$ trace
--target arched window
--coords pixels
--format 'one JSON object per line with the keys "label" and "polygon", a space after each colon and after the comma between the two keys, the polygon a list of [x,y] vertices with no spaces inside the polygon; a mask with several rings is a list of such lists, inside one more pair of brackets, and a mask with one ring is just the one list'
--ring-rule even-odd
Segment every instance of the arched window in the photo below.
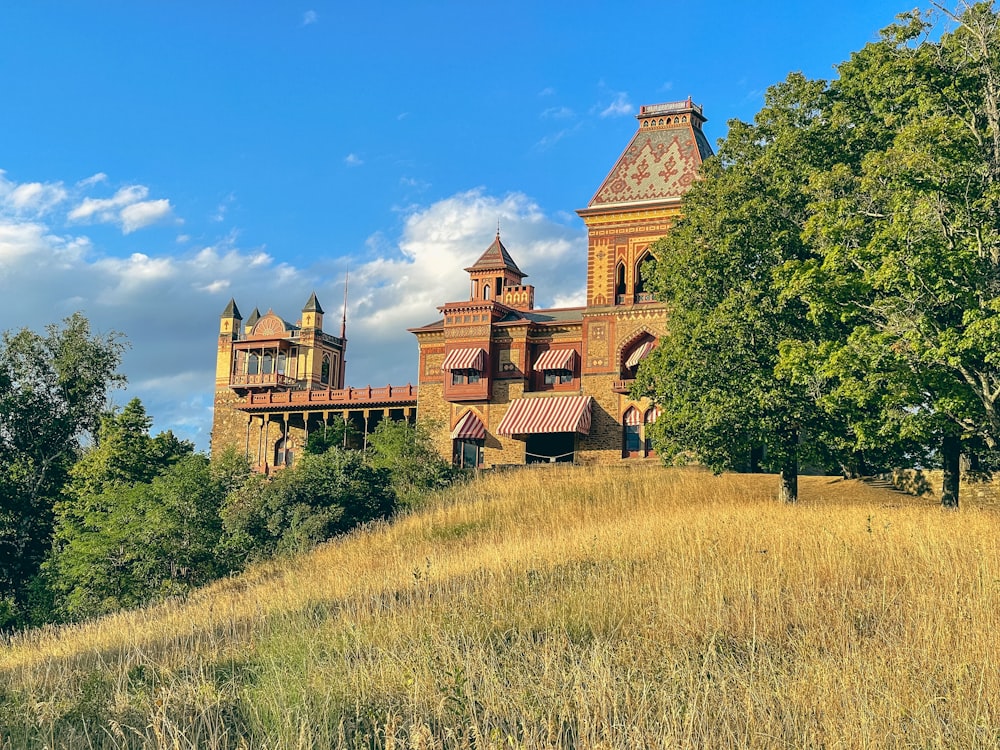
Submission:
{"label": "arched window", "polygon": [[328,385],[330,382],[331,363],[328,355],[324,355],[321,366],[320,380],[322,385]]}
{"label": "arched window", "polygon": [[642,416],[638,410],[633,406],[628,409],[623,416],[623,442],[622,457],[636,457],[641,456],[642,450],[642,443],[640,437],[640,433]]}
{"label": "arched window", "polygon": [[289,442],[282,436],[277,442],[275,446],[274,459],[274,466],[290,466],[293,461],[293,452]]}
{"label": "arched window", "polygon": [[489,300],[491,293],[491,288],[489,284],[485,284],[483,287],[483,300]]}
{"label": "arched window", "polygon": [[635,268],[635,300],[638,302],[651,301],[652,297],[647,288],[648,270],[644,271],[644,266],[653,258],[647,250],[639,259]]}
{"label": "arched window", "polygon": [[616,283],[615,288],[616,304],[622,304],[625,302],[626,288],[626,271],[625,264],[620,262],[616,269]]}
{"label": "arched window", "polygon": [[249,375],[257,375],[259,372],[259,356],[255,353],[251,353],[248,358],[248,369],[247,371]]}
{"label": "arched window", "polygon": [[265,353],[262,358],[262,362],[261,373],[266,375],[272,373],[273,369],[273,356],[269,353]]}
{"label": "arched window", "polygon": [[644,418],[644,451],[646,456],[650,456],[655,455],[655,451],[652,446],[650,435],[650,427],[660,415],[661,411],[657,405],[646,411]]}

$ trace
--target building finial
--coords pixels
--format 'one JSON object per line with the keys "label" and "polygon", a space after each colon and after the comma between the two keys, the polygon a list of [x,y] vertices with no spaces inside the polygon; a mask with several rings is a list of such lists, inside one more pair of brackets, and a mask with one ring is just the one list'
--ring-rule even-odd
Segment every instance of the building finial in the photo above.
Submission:
{"label": "building finial", "polygon": [[345,279],[344,300],[342,318],[342,322],[340,334],[340,339],[346,339],[346,314],[348,302],[348,291],[349,269],[345,271]]}
{"label": "building finial", "polygon": [[500,234],[500,217],[498,217],[497,222],[497,237],[499,240]]}

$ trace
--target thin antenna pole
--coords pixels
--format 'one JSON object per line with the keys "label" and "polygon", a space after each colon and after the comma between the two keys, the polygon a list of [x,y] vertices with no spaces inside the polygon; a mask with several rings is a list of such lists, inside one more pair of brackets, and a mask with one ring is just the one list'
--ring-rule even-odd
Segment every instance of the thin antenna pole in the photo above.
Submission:
{"label": "thin antenna pole", "polygon": [[345,282],[344,299],[340,337],[344,340],[346,337],[346,314],[348,302],[348,292],[349,270],[345,271]]}

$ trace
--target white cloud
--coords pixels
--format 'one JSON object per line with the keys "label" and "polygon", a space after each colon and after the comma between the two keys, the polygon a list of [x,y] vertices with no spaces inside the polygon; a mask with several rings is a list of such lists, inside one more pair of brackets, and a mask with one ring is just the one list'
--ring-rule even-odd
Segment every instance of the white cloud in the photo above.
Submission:
{"label": "white cloud", "polygon": [[47,213],[60,203],[66,200],[68,194],[62,183],[45,183],[35,182],[18,184],[7,179],[4,171],[0,169],[0,214],[38,217]]}
{"label": "white cloud", "polygon": [[318,20],[318,13],[314,10],[307,10],[303,15],[302,26],[307,26],[316,23]]}
{"label": "white cloud", "polygon": [[352,167],[361,165],[364,163],[363,159],[354,153],[349,153],[344,159],[345,164]]}
{"label": "white cloud", "polygon": [[[233,295],[244,315],[259,306],[293,321],[314,289],[327,310],[326,329],[339,330],[344,271],[350,262],[351,275],[348,317],[348,382],[354,385],[415,382],[418,358],[415,338],[405,330],[439,319],[438,304],[468,297],[468,275],[463,271],[491,244],[500,219],[503,242],[535,288],[537,306],[577,304],[585,278],[586,241],[583,232],[562,216],[554,219],[523,193],[494,197],[479,188],[406,211],[398,238],[375,233],[353,259],[335,259],[304,268],[278,262],[262,247],[241,247],[234,232],[214,243],[171,253],[137,252],[118,258],[94,248],[87,236],[61,233],[39,220],[0,217],[0,318],[5,329],[26,326],[38,330],[81,309],[97,332],[121,331],[130,343],[122,368],[131,380],[127,392],[116,395],[120,403],[139,396],[155,419],[154,430],[170,429],[207,449],[214,381],[214,342],[220,313]],[[78,204],[79,216],[96,219],[105,211],[119,217],[123,208],[153,201],[133,200],[144,191],[136,190],[113,198]]]}
{"label": "white cloud", "polygon": [[626,92],[617,92],[611,103],[605,106],[601,105],[600,115],[602,118],[618,116],[626,116],[634,113],[634,109]]}
{"label": "white cloud", "polygon": [[172,208],[168,199],[159,199],[150,201],[144,201],[127,206],[121,210],[120,215],[123,233],[128,234],[139,229],[155,224],[170,216]]}
{"label": "white cloud", "polygon": [[98,172],[90,177],[81,180],[77,182],[77,187],[89,187],[98,184],[107,182],[108,178],[106,174],[102,172]]}
{"label": "white cloud", "polygon": [[556,107],[550,107],[544,110],[541,114],[541,119],[566,119],[574,117],[575,113],[572,109],[565,106],[560,106]]}
{"label": "white cloud", "polygon": [[79,221],[95,220],[105,222],[111,222],[116,220],[121,209],[129,205],[145,199],[148,194],[148,188],[144,186],[134,185],[119,189],[111,198],[102,199],[92,198],[86,198],[67,215],[70,220]]}
{"label": "white cloud", "polygon": [[114,223],[120,226],[125,235],[137,230],[162,221],[171,215],[172,207],[168,199],[145,200],[149,193],[149,188],[141,185],[133,185],[120,188],[111,198],[85,198],[67,214],[67,218],[72,221],[87,222]]}

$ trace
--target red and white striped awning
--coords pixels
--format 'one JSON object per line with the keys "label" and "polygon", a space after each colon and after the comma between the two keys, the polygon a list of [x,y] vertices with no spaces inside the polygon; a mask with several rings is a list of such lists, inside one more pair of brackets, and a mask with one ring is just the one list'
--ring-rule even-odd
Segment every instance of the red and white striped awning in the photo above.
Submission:
{"label": "red and white striped awning", "polygon": [[482,371],[484,368],[485,356],[485,352],[482,348],[477,347],[471,348],[454,349],[447,354],[441,368],[444,371],[463,370],[477,370]]}
{"label": "red and white striped awning", "polygon": [[451,434],[452,439],[457,439],[462,440],[469,439],[476,440],[485,438],[486,431],[482,422],[476,413],[470,410],[465,413],[459,420]]}
{"label": "red and white striped awning", "polygon": [[591,424],[591,410],[592,398],[588,396],[562,396],[554,397],[523,398],[512,401],[507,412],[497,427],[497,433],[506,436],[527,434],[573,432],[588,434]]}
{"label": "red and white striped awning", "polygon": [[575,350],[571,349],[551,349],[542,353],[536,361],[533,367],[533,371],[564,370],[573,370],[573,366],[575,354]]}
{"label": "red and white striped awning", "polygon": [[638,409],[634,407],[630,407],[625,413],[623,417],[623,424],[630,426],[637,426],[641,424],[642,420],[642,416]]}
{"label": "red and white striped awning", "polygon": [[652,350],[657,345],[655,341],[650,340],[646,342],[633,351],[625,362],[625,368],[631,368],[637,366]]}
{"label": "red and white striped awning", "polygon": [[654,406],[646,412],[645,417],[645,423],[648,424],[654,423],[661,414],[661,410],[659,406]]}

